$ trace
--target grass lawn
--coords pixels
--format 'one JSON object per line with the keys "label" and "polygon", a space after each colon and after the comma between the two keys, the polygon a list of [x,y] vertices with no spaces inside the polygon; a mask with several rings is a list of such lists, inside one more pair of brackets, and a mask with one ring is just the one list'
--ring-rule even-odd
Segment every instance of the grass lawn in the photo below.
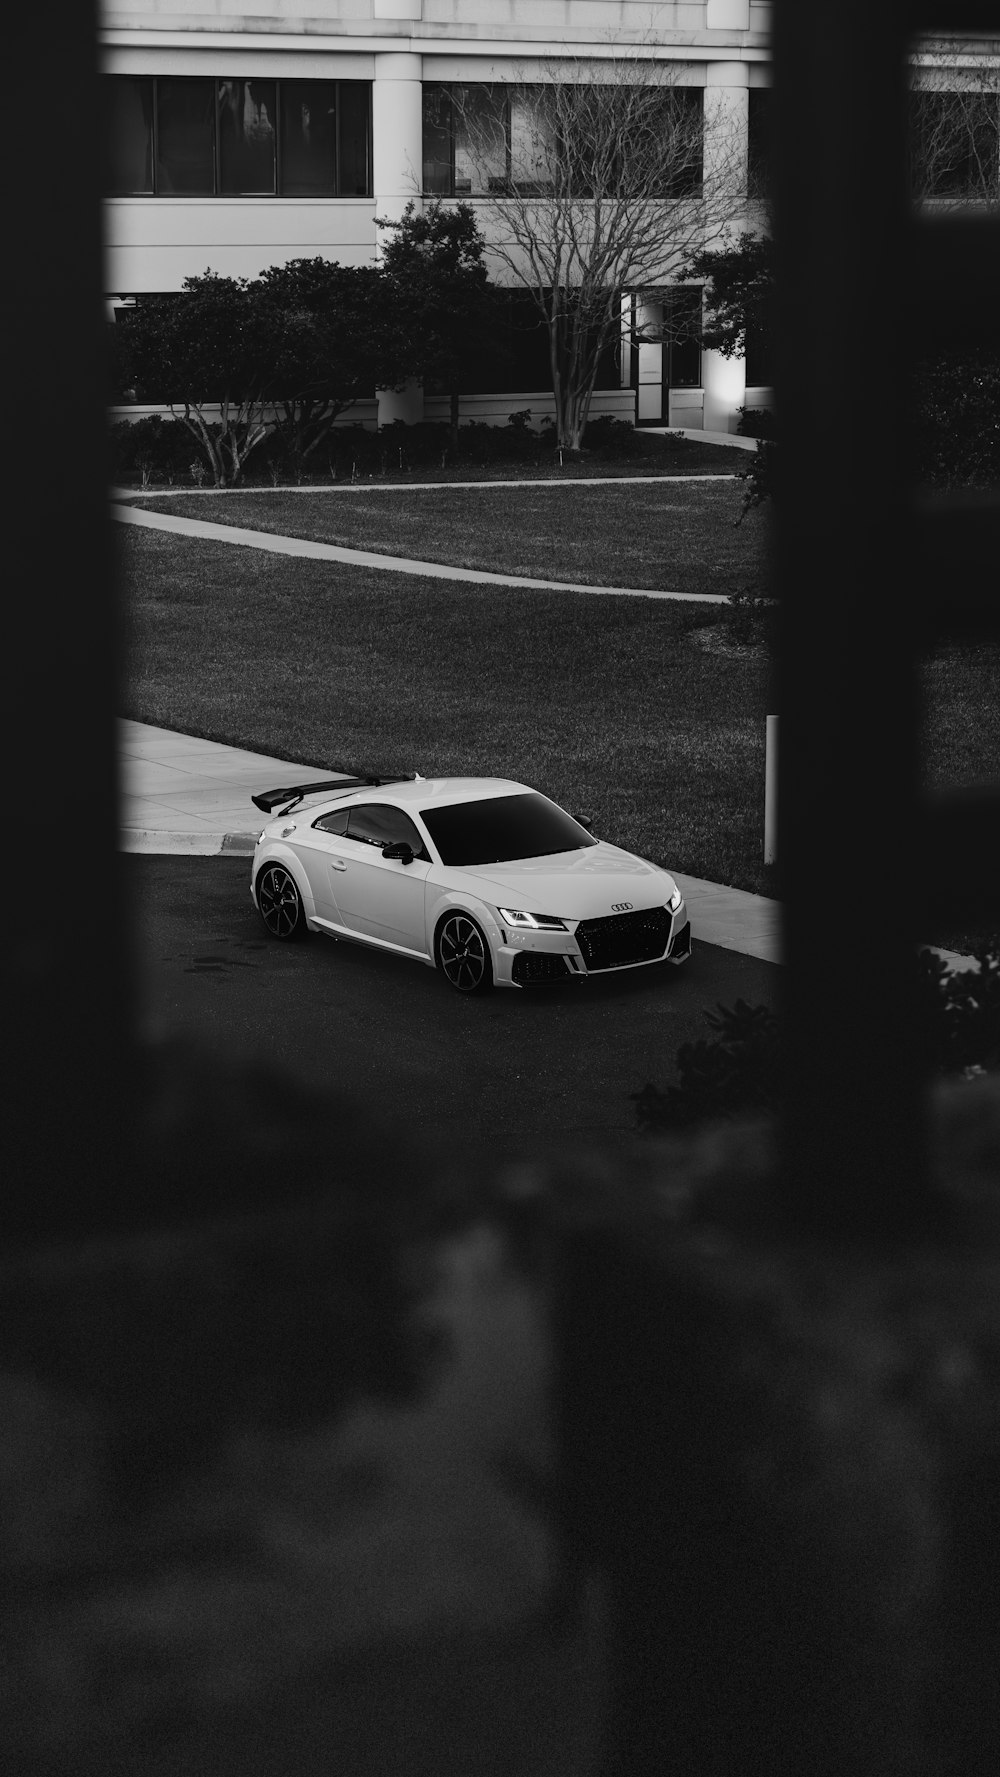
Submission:
{"label": "grass lawn", "polygon": [[[132,628],[123,714],[326,769],[340,763],[409,770],[510,775],[536,784],[572,809],[592,815],[598,832],[680,871],[760,893],[774,893],[773,879],[761,862],[764,783],[764,716],[774,705],[767,660],[703,647],[720,623],[715,607],[488,588],[271,555],[133,528],[119,537]],[[984,646],[942,648],[923,665],[925,777],[937,788],[1000,778],[1000,648]],[[978,934],[941,930],[926,938],[958,950],[970,949]],[[606,545],[591,533],[594,552]]]}
{"label": "grass lawn", "polygon": [[262,553],[132,528],[120,540],[132,625],[124,715],[324,768],[343,763],[423,772],[509,775],[536,785],[572,809],[592,815],[598,833],[688,873],[766,893],[761,856],[768,665],[706,652],[690,640],[692,629],[718,620],[713,608],[654,601],[496,590]]}
{"label": "grass lawn", "polygon": [[760,577],[767,525],[756,515],[736,528],[742,487],[728,478],[715,481],[638,483],[628,488],[596,481],[584,487],[552,483],[530,487],[353,492],[227,491],[214,496],[184,495],[156,500],[153,509],[258,530],[463,567],[582,583],[728,595]]}

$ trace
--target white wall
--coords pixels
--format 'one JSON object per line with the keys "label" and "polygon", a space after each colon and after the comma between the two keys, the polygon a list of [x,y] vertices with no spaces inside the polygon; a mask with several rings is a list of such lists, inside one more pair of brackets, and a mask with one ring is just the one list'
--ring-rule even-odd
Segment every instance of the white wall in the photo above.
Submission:
{"label": "white wall", "polygon": [[371,264],[375,245],[375,206],[371,199],[148,198],[131,196],[107,201],[106,279],[109,293],[122,295],[179,290],[185,277],[211,270],[220,275],[255,277],[267,267],[299,257],[324,256],[348,265]]}
{"label": "white wall", "polygon": [[766,29],[767,7],[748,0],[585,0],[104,0],[102,18],[105,29],[281,30],[339,35],[456,36],[532,42],[552,39],[571,44],[612,38],[642,42],[672,35],[724,33],[732,37]]}

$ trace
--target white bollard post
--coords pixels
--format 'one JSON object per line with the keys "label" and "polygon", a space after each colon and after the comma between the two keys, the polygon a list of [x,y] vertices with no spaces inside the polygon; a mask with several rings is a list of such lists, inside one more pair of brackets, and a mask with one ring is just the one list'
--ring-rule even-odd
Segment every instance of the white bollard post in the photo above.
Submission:
{"label": "white bollard post", "polygon": [[776,863],[777,853],[778,766],[778,744],[779,716],[769,714],[766,719],[765,802],[764,833],[764,864]]}

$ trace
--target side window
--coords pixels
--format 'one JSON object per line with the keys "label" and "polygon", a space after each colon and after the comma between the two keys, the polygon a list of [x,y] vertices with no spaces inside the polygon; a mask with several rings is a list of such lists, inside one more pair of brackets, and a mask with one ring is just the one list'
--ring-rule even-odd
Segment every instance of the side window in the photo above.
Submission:
{"label": "side window", "polygon": [[413,821],[400,810],[388,805],[371,804],[352,807],[349,811],[348,837],[380,846],[392,843],[408,843],[416,856],[426,856],[421,837]]}
{"label": "side window", "polygon": [[329,812],[318,818],[313,824],[314,828],[318,830],[341,835],[346,834],[349,815],[351,811],[347,808],[340,808]]}

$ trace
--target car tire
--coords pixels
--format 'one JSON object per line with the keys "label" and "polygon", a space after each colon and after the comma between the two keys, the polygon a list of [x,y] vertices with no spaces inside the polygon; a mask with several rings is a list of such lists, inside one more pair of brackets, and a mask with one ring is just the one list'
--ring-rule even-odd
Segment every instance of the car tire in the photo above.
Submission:
{"label": "car tire", "polygon": [[270,936],[284,942],[300,941],[307,935],[307,926],[301,897],[296,883],[288,869],[279,863],[271,862],[263,866],[256,879],[256,893],[258,909],[266,930]]}
{"label": "car tire", "polygon": [[446,915],[438,927],[435,944],[436,963],[449,985],[457,992],[467,995],[486,993],[493,985],[493,970],[489,945],[479,925],[470,915],[455,909]]}

